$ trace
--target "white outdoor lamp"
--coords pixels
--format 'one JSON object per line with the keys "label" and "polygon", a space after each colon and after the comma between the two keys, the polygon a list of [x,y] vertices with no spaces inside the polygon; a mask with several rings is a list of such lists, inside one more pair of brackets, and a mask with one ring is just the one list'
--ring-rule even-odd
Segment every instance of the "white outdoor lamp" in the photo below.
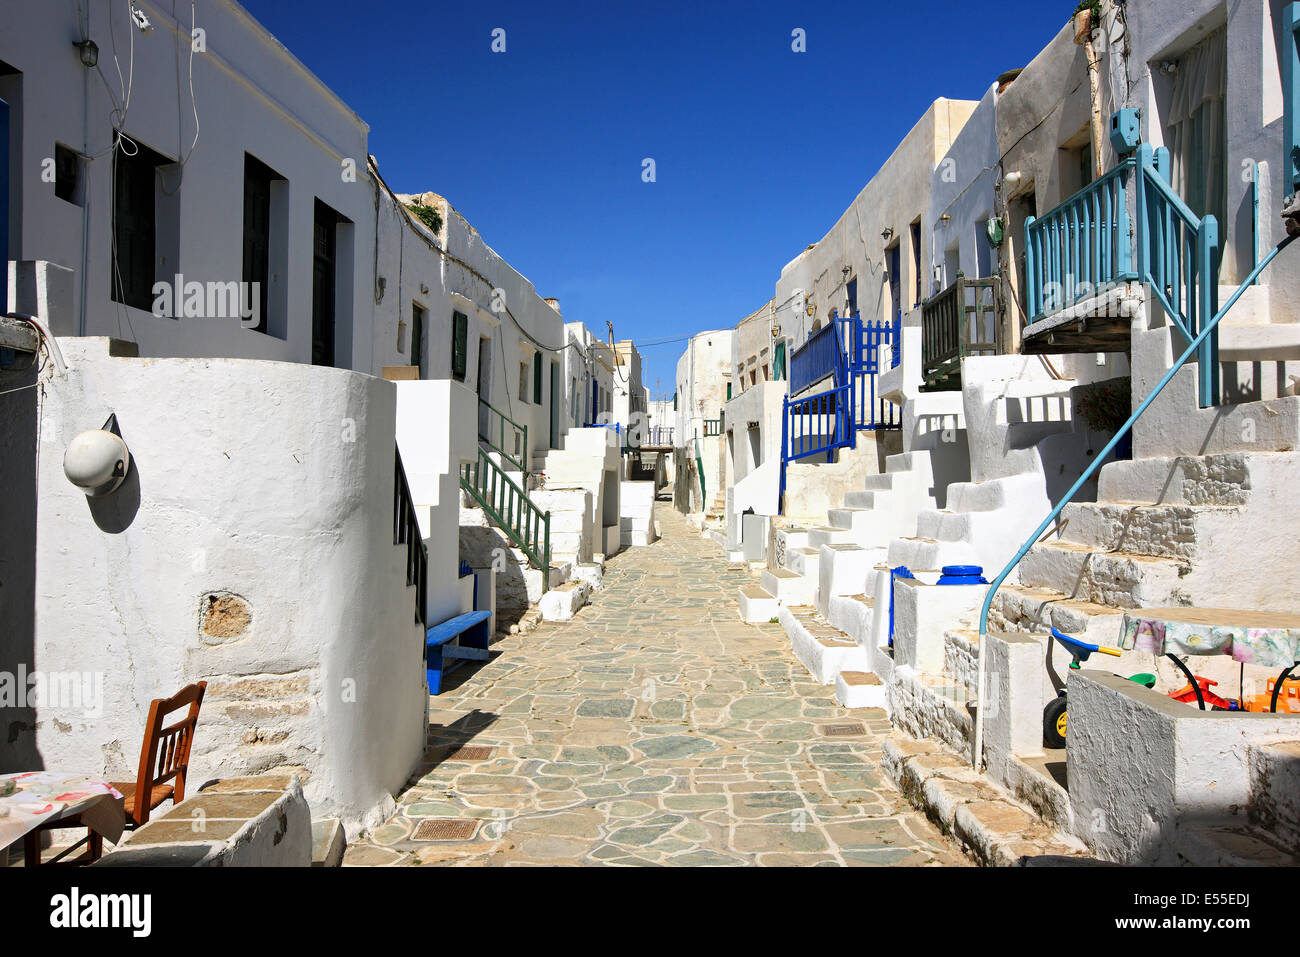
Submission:
{"label": "white outdoor lamp", "polygon": [[117,432],[116,414],[111,414],[101,429],[85,431],[77,435],[69,444],[64,456],[64,472],[69,481],[83,491],[88,497],[95,498],[109,495],[121,485],[130,469],[130,455],[126,444]]}

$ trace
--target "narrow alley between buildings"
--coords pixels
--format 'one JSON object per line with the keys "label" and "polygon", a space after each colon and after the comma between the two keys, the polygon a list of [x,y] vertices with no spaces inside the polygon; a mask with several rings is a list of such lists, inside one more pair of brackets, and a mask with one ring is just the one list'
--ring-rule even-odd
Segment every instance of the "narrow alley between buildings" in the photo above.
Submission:
{"label": "narrow alley between buildings", "polygon": [[744,567],[727,567],[714,543],[700,537],[675,510],[660,509],[660,541],[615,555],[606,566],[604,587],[572,622],[548,623],[497,642],[491,662],[456,673],[440,696],[431,699],[429,750],[419,773],[400,796],[398,813],[348,850],[346,865],[450,864],[885,865],[964,864],[960,851],[898,793],[878,765],[889,721],[880,710],[849,712],[834,701],[832,689],[814,683],[793,656],[779,624],[744,625],[736,611],[737,586],[751,581]]}

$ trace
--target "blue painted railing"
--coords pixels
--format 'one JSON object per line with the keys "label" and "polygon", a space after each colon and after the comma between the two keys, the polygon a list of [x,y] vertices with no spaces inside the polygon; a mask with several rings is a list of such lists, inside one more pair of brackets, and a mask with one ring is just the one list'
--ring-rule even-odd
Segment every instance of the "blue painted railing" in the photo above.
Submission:
{"label": "blue painted railing", "polygon": [[788,395],[783,398],[781,461],[778,500],[783,511],[787,477],[787,467],[790,462],[829,452],[842,447],[853,447],[855,440],[855,429],[852,422],[852,382],[806,397],[791,401]]}
{"label": "blue painted railing", "polygon": [[[819,346],[818,360],[829,366],[830,373],[818,373],[813,382],[829,374],[834,378],[832,387],[820,393],[791,401],[789,394],[783,399],[781,454],[778,504],[783,514],[789,462],[847,447],[855,447],[857,430],[901,428],[899,407],[877,396],[877,376],[900,363],[901,318],[863,323],[859,314],[841,319],[832,311],[829,323],[813,337],[832,346]],[[792,365],[791,394],[799,393]],[[883,355],[886,348],[891,350],[887,362]],[[805,379],[814,372],[804,372]]]}
{"label": "blue painted railing", "polygon": [[1126,187],[1137,164],[1136,158],[1130,158],[1041,217],[1028,217],[1026,221],[1026,308],[1032,322],[1091,297],[1099,286],[1138,279],[1132,259]]}
{"label": "blue painted railing", "polygon": [[812,334],[804,345],[794,352],[790,365],[790,393],[796,395],[818,381],[837,374],[844,362],[844,351],[839,332],[840,321],[832,314],[831,320],[824,326]]}
{"label": "blue painted railing", "polygon": [[[898,366],[901,358],[901,318],[864,322],[855,316],[850,363],[853,380],[854,424],[856,428],[869,430],[901,428],[900,407],[877,396],[877,379],[880,374]],[[887,359],[883,354],[887,348],[889,352]]]}

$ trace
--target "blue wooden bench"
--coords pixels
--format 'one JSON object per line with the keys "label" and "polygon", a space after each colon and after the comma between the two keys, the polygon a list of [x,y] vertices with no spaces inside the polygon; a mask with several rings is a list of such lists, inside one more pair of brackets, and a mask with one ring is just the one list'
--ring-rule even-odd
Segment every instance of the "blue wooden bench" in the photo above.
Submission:
{"label": "blue wooden bench", "polygon": [[434,695],[440,694],[443,675],[453,670],[466,660],[488,661],[490,636],[488,632],[488,623],[492,613],[485,610],[477,610],[457,616],[427,630],[426,637],[426,667],[429,692]]}

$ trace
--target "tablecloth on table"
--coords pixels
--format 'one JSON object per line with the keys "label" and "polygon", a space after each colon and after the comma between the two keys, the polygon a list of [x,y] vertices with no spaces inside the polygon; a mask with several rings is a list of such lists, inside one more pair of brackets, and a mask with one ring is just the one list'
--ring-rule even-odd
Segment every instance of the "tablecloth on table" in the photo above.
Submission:
{"label": "tablecloth on table", "polygon": [[1300,660],[1300,628],[1272,627],[1242,627],[1179,621],[1136,613],[1125,613],[1119,645],[1124,650],[1134,649],[1158,655],[1227,655],[1240,662],[1272,668],[1286,668]]}
{"label": "tablecloth on table", "polygon": [[17,789],[11,794],[0,797],[0,847],[6,847],[43,823],[67,813],[69,817],[80,814],[82,821],[111,842],[116,842],[124,829],[123,796],[108,783],[83,773],[50,771],[32,771],[0,776],[0,791],[6,790],[8,782],[13,781]]}

